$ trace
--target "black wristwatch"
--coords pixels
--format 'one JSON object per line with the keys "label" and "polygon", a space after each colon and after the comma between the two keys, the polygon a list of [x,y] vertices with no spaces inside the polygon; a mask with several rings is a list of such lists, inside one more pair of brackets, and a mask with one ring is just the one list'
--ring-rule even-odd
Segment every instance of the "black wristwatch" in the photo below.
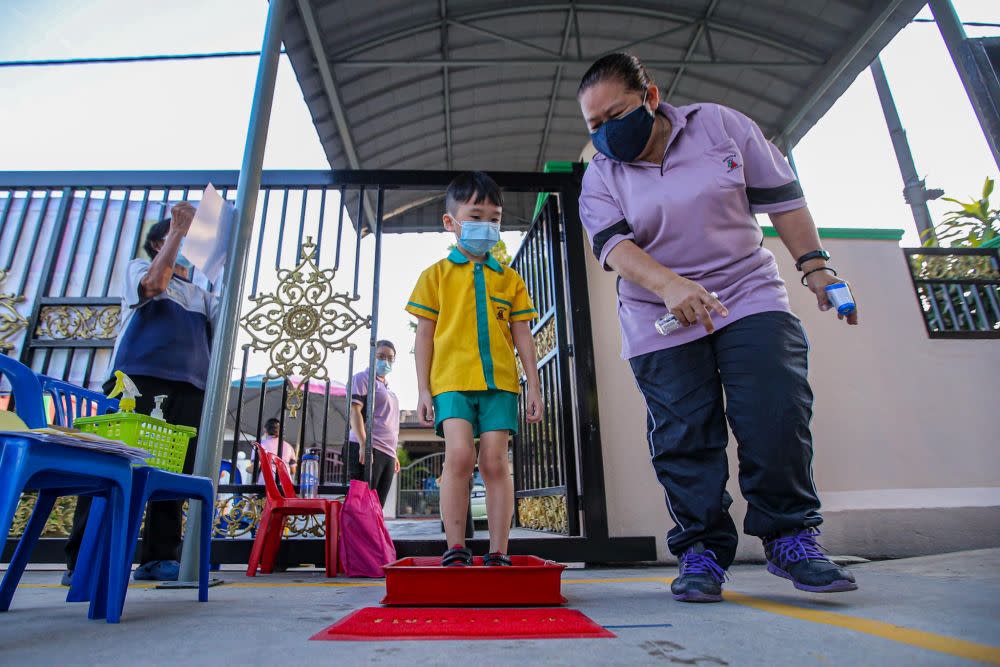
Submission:
{"label": "black wristwatch", "polygon": [[798,258],[795,264],[797,270],[802,271],[802,266],[805,262],[815,259],[830,260],[830,253],[822,249],[818,249],[807,253]]}

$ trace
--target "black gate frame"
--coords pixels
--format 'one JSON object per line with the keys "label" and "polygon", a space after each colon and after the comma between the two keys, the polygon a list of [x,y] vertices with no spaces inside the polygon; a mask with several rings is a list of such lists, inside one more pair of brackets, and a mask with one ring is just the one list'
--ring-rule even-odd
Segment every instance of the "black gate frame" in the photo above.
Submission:
{"label": "black gate frame", "polygon": [[[655,537],[613,537],[609,536],[590,305],[588,296],[585,240],[579,216],[578,202],[584,166],[578,163],[570,173],[490,172],[502,190],[550,194],[545,206],[558,224],[558,243],[553,244],[553,253],[563,255],[552,265],[557,268],[556,292],[561,291],[566,303],[557,326],[559,353],[569,373],[563,373],[561,392],[573,381],[576,391],[563,398],[565,408],[563,417],[567,443],[573,448],[573,471],[566,470],[567,503],[572,512],[570,537],[511,538],[510,553],[532,554],[559,561],[592,563],[651,561],[656,559]],[[62,206],[68,206],[69,197],[75,189],[141,188],[182,189],[178,179],[196,189],[211,181],[221,190],[236,187],[237,171],[167,172],[0,172],[0,190],[63,189]],[[336,171],[263,171],[262,187],[355,188],[375,195],[380,203],[386,190],[444,190],[459,171],[340,170]],[[322,562],[322,539],[296,539],[283,542],[283,559],[289,562]],[[252,540],[215,538],[213,542],[213,562],[247,563]],[[31,342],[42,305],[57,305],[48,299],[35,298],[21,358],[27,362],[34,349],[60,347],[95,347],[91,344]],[[429,540],[399,540],[396,545],[399,556],[438,555],[447,547],[443,539]],[[62,562],[63,539],[42,539],[36,549],[33,561]],[[53,242],[46,253],[40,295],[47,293],[60,242]],[[377,286],[382,234],[382,208],[379,204],[371,230],[375,237]],[[219,493],[262,492],[257,485],[219,485]],[[51,241],[61,239],[69,209],[57,215],[57,231]],[[373,296],[372,355],[377,324],[377,291]],[[468,542],[473,551],[485,552],[488,540],[474,539]],[[322,485],[323,493],[346,493],[344,485]],[[16,542],[8,539],[3,558],[8,559]],[[98,300],[88,298],[79,301],[96,306]]]}

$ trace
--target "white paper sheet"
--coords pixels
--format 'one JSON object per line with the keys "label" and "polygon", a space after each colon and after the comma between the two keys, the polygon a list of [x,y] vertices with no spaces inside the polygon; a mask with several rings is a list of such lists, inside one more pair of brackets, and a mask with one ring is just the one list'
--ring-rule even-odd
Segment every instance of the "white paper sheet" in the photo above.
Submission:
{"label": "white paper sheet", "polygon": [[182,252],[211,282],[217,284],[223,268],[235,218],[235,209],[230,203],[221,197],[212,184],[208,184],[199,203],[189,231],[184,241]]}
{"label": "white paper sheet", "polygon": [[153,455],[149,451],[129,446],[120,441],[107,439],[90,433],[75,433],[49,428],[45,428],[22,432],[14,432],[6,431],[0,432],[0,437],[7,436],[21,437],[40,442],[80,448],[124,457],[134,463],[142,464]]}

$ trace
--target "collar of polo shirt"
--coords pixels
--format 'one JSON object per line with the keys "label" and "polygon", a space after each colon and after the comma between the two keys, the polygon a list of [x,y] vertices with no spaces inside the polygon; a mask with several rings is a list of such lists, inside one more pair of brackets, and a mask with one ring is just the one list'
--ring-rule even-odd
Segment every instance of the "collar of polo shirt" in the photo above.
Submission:
{"label": "collar of polo shirt", "polygon": [[[463,264],[470,263],[469,258],[464,255],[457,247],[454,247],[448,257],[448,260],[456,264]],[[487,259],[485,265],[499,274],[503,274],[503,266],[489,253],[486,254]]]}
{"label": "collar of polo shirt", "polygon": [[[701,108],[701,104],[697,104],[686,105],[680,108],[673,106],[665,102],[661,102],[657,108],[657,112],[667,118],[671,125],[671,133],[667,140],[666,150],[669,150],[677,138],[680,132],[684,129],[687,124],[689,117],[695,113]],[[622,163],[633,167],[648,168],[660,168],[661,164],[653,162],[632,162],[630,163]],[[593,159],[597,160],[604,159],[610,159],[598,152]]]}

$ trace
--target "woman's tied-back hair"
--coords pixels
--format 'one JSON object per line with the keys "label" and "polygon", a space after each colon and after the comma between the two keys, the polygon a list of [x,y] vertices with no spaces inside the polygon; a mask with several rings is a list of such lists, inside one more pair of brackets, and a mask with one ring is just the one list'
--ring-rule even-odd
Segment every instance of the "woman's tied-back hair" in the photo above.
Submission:
{"label": "woman's tied-back hair", "polygon": [[624,84],[627,90],[643,92],[653,83],[645,67],[637,57],[629,53],[619,52],[606,55],[594,62],[583,76],[577,92],[577,99],[588,89],[598,83],[612,79],[620,81]]}
{"label": "woman's tied-back hair", "polygon": [[472,171],[459,174],[448,186],[446,194],[446,209],[453,217],[457,211],[458,206],[465,203],[471,199],[476,205],[488,200],[491,203],[502,208],[503,204],[501,190],[495,181],[487,173],[480,171]]}

